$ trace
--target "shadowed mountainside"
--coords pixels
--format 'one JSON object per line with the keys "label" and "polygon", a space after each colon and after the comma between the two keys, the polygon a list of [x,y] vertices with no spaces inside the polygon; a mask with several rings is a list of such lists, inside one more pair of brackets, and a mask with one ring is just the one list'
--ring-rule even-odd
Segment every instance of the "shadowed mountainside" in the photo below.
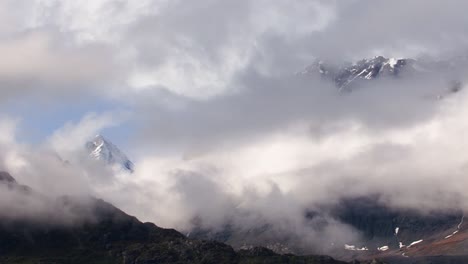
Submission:
{"label": "shadowed mountainside", "polygon": [[[67,211],[83,217],[72,221],[38,221],[29,215],[16,217],[0,215],[0,263],[52,263],[56,264],[108,263],[139,264],[162,263],[301,263],[334,264],[347,263],[323,256],[307,256],[279,255],[270,250],[263,248],[254,248],[247,250],[236,251],[231,247],[220,242],[189,239],[175,230],[161,228],[151,223],[143,223],[108,203],[98,199],[92,198],[60,197],[58,204],[66,206]],[[8,173],[1,173],[0,186],[7,192],[16,192],[20,191],[22,195],[29,196],[34,199],[44,199],[32,191],[24,191],[25,187],[20,185]]]}

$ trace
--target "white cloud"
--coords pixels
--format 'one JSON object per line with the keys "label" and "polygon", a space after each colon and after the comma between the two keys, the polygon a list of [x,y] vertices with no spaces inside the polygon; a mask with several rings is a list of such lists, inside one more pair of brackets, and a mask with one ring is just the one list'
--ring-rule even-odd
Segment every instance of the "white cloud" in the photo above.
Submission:
{"label": "white cloud", "polygon": [[[302,211],[315,203],[335,201],[344,194],[359,195],[379,192],[393,205],[423,208],[468,207],[464,190],[467,159],[464,154],[465,144],[467,92],[463,90],[438,101],[430,99],[446,89],[448,77],[467,75],[464,65],[454,72],[436,74],[422,78],[376,81],[349,94],[341,94],[329,83],[292,74],[319,56],[339,60],[373,55],[377,52],[393,56],[412,56],[424,52],[439,55],[449,51],[456,54],[467,45],[465,2],[415,1],[246,1],[107,1],[49,1],[8,1],[0,3],[0,89],[2,100],[46,97],[52,103],[65,100],[72,106],[75,99],[109,99],[134,106],[133,119],[137,136],[129,140],[139,154],[136,173],[130,177],[119,176],[104,182],[91,179],[106,171],[90,169],[88,165],[67,166],[47,149],[16,142],[14,121],[0,122],[0,144],[5,147],[2,164],[23,182],[41,190],[57,194],[72,192],[91,193],[105,197],[130,213],[165,226],[190,227],[193,217],[199,216],[209,225],[218,225],[235,212],[242,212],[235,221],[251,224],[258,215],[280,226],[304,227]],[[118,114],[87,115],[80,122],[69,122],[44,142],[66,159],[72,159],[89,137],[126,119]],[[353,236],[350,230],[336,229]]]}
{"label": "white cloud", "polygon": [[3,80],[26,80],[31,79],[37,81],[46,81],[52,83],[65,83],[69,84],[74,83],[81,83],[90,80],[98,79],[109,74],[110,69],[108,67],[103,49],[89,49],[83,48],[69,49],[58,42],[65,41],[64,39],[56,38],[60,35],[53,36],[53,32],[42,32],[32,32],[5,39],[0,44],[0,55],[2,59],[0,63],[0,78]]}
{"label": "white cloud", "polygon": [[68,156],[70,153],[83,152],[85,143],[91,139],[103,129],[117,125],[125,120],[125,113],[121,114],[110,113],[98,114],[92,113],[86,115],[77,123],[70,122],[66,123],[63,127],[55,131],[48,141],[48,143],[58,154]]}
{"label": "white cloud", "polygon": [[1,130],[0,137],[0,144],[5,145],[14,143],[16,139],[15,138],[17,127],[19,120],[12,119],[7,117],[2,117],[0,120],[0,132]]}

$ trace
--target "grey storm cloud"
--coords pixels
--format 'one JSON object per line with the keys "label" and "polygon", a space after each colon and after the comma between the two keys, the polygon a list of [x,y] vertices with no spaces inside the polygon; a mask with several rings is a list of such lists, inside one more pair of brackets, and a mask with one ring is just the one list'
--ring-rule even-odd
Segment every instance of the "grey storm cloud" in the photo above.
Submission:
{"label": "grey storm cloud", "polygon": [[346,57],[355,59],[372,55],[381,55],[403,57],[413,57],[423,55],[428,53],[438,55],[445,53],[466,52],[466,34],[464,27],[467,22],[462,10],[468,3],[459,0],[445,1],[425,1],[421,0],[411,1],[361,1],[357,0],[342,2],[336,5],[337,19],[329,25],[327,29],[310,38],[309,48],[318,54],[338,61]]}
{"label": "grey storm cloud", "polygon": [[[267,223],[277,227],[278,233],[311,234],[303,239],[304,244],[318,244],[316,236],[330,243],[336,239],[358,239],[359,233],[333,219],[324,219],[330,228],[318,233],[303,220],[305,210],[322,203],[336,202],[343,196],[362,195],[379,193],[388,205],[430,210],[456,207],[466,209],[465,177],[468,161],[465,157],[467,98],[466,89],[438,100],[437,96],[446,90],[447,82],[466,73],[466,65],[416,77],[396,80],[375,80],[349,93],[340,93],[332,83],[314,77],[295,74],[318,58],[338,63],[378,55],[419,58],[427,56],[436,61],[464,54],[467,37],[466,27],[468,19],[463,13],[468,4],[464,1],[304,1],[218,1],[108,0],[90,1],[85,4],[70,0],[50,1],[5,1],[0,3],[0,97],[20,100],[37,94],[51,101],[98,98],[129,106],[133,112],[129,116],[137,133],[126,142],[135,154],[136,173],[130,177],[112,173],[85,162],[78,141],[120,121],[111,114],[85,116],[81,122],[66,124],[38,146],[20,142],[14,136],[12,122],[0,123],[1,166],[13,172],[21,182],[43,191],[58,195],[72,190],[105,198],[129,213],[164,226],[190,230],[196,220],[206,227],[221,228],[228,218],[240,227]],[[66,166],[56,157],[62,148],[70,155],[76,154],[75,165]]]}

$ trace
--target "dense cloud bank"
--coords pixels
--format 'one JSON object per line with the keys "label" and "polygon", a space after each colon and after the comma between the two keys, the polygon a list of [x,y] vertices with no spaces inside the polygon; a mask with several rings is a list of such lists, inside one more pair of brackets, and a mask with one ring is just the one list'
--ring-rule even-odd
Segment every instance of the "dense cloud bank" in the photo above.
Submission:
{"label": "dense cloud bank", "polygon": [[[74,1],[10,1],[0,2],[0,100],[13,103],[25,100],[36,105],[75,102],[76,98],[83,100],[107,100],[131,110],[122,114],[120,109],[105,113],[89,113],[78,122],[69,122],[36,145],[16,137],[22,131],[21,116],[3,116],[0,125],[1,168],[10,172],[21,182],[41,192],[54,196],[73,194],[103,197],[129,213],[162,226],[190,230],[196,222],[208,228],[221,228],[228,220],[241,227],[269,223],[280,232],[296,235],[307,233],[305,244],[316,245],[316,236],[329,244],[338,239],[353,239],[359,237],[356,231],[332,219],[323,219],[330,226],[319,233],[303,220],[306,210],[337,201],[345,196],[381,195],[382,202],[394,207],[416,208],[425,211],[444,209],[467,209],[466,179],[467,159],[465,153],[468,106],[466,89],[446,97],[447,84],[455,79],[463,82],[467,68],[462,59],[450,67],[440,67],[432,71],[397,79],[384,78],[367,83],[349,93],[340,93],[332,83],[316,76],[295,74],[319,58],[338,63],[379,55],[441,61],[465,56],[467,17],[461,12],[468,7],[465,1],[289,1],[138,1],[101,0],[78,4]],[[83,146],[85,141],[106,128],[121,129],[129,119],[135,134],[125,142],[113,142],[125,146],[136,164],[136,172],[131,175],[105,168],[87,158]]]}

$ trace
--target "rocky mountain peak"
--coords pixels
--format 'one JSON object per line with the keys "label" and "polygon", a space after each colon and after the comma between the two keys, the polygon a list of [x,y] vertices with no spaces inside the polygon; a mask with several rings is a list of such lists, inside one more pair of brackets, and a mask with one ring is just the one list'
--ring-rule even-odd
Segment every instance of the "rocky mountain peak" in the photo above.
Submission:
{"label": "rocky mountain peak", "polygon": [[375,58],[363,59],[353,63],[345,63],[342,65],[332,65],[321,60],[317,60],[306,68],[299,74],[304,74],[308,75],[313,74],[318,74],[323,78],[332,80],[339,89],[345,91],[351,89],[355,82],[372,80],[380,76],[396,76],[404,69],[411,68],[415,61],[411,59],[393,58],[386,58],[382,56],[376,56]]}
{"label": "rocky mountain peak", "polygon": [[101,135],[96,135],[93,140],[86,143],[86,147],[91,157],[97,160],[103,161],[105,163],[112,166],[116,165],[120,166],[124,170],[130,172],[134,172],[134,165],[129,159],[118,147],[108,140]]}

